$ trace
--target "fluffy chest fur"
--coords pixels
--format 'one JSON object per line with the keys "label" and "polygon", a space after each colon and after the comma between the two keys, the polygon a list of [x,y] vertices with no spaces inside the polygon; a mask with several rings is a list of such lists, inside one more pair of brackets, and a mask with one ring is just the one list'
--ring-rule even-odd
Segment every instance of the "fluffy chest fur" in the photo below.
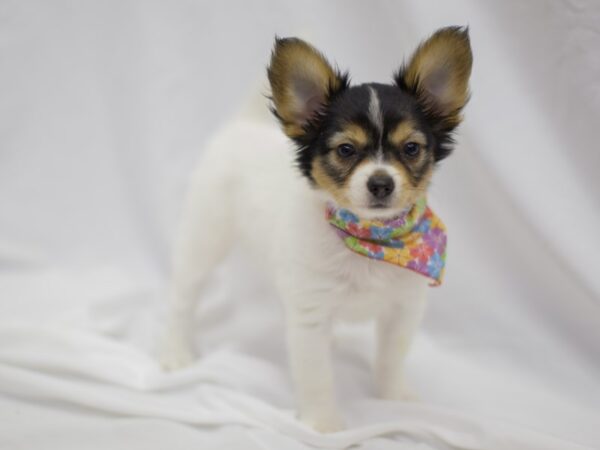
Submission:
{"label": "fluffy chest fur", "polygon": [[[215,158],[223,158],[223,163],[230,171],[231,199],[237,212],[235,222],[236,236],[251,253],[254,260],[259,261],[287,301],[301,306],[305,299],[320,298],[318,308],[323,313],[331,313],[337,317],[354,320],[373,317],[391,302],[400,302],[426,289],[428,280],[405,269],[355,254],[346,247],[325,218],[326,197],[312,187],[293,169],[293,151],[285,138],[274,127],[252,123],[239,122],[229,126],[215,142],[216,146],[211,148]],[[234,167],[226,161],[237,161]]]}

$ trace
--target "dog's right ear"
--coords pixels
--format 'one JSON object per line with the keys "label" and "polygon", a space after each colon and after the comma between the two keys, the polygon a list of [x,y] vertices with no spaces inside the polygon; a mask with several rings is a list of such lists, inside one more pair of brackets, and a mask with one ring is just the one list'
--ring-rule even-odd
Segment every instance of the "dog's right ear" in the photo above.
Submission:
{"label": "dog's right ear", "polygon": [[348,77],[333,68],[321,53],[309,44],[297,38],[276,39],[268,71],[268,76],[272,91],[273,111],[282,124],[285,133],[292,138],[299,138],[305,134],[308,125],[316,123],[328,103],[335,95],[348,86]]}

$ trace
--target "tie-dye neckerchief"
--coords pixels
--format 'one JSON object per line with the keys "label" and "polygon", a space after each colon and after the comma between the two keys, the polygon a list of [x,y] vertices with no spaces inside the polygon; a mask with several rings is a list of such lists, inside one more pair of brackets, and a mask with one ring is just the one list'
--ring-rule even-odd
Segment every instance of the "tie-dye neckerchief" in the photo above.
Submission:
{"label": "tie-dye neckerchief", "polygon": [[370,258],[385,261],[412,270],[433,280],[432,285],[436,286],[441,284],[444,272],[447,240],[446,227],[427,205],[426,199],[422,198],[409,210],[394,218],[386,220],[369,220],[361,219],[347,209],[328,206],[326,212],[326,217],[348,248],[357,253]]}

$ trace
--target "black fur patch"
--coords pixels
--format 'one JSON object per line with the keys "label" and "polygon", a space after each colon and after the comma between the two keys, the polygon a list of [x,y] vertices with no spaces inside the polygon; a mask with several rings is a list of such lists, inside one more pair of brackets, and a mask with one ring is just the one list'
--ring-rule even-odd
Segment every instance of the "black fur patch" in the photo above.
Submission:
{"label": "black fur patch", "polygon": [[[425,111],[415,95],[401,86],[372,83],[350,87],[346,75],[342,87],[334,92],[329,92],[327,103],[318,115],[308,122],[304,128],[304,134],[294,139],[297,146],[297,164],[300,170],[309,180],[314,181],[311,174],[313,160],[336,150],[329,147],[328,142],[331,136],[342,130],[345,124],[354,123],[362,127],[370,138],[366,147],[352,161],[348,161],[354,167],[367,157],[375,158],[378,151],[383,151],[384,159],[396,158],[404,165],[411,176],[411,180],[415,185],[427,171],[429,164],[416,165],[402,155],[400,149],[396,148],[387,141],[387,134],[403,121],[409,120],[426,137],[427,143],[422,150],[430,155],[426,162],[439,161],[450,154],[452,142],[451,134],[454,128],[445,127],[433,116]],[[383,119],[383,137],[369,118],[369,107],[371,99],[370,89],[374,89],[378,97]],[[343,185],[353,170],[343,170],[332,162],[332,158],[328,158],[323,161],[327,174],[339,185]]]}

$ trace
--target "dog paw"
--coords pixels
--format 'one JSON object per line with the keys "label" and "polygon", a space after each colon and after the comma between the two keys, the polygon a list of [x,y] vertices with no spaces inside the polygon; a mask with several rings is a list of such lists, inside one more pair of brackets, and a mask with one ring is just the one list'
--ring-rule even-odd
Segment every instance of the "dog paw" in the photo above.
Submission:
{"label": "dog paw", "polygon": [[344,430],[345,426],[344,422],[341,417],[335,414],[324,416],[325,415],[312,416],[305,416],[301,417],[301,421],[310,427],[314,430],[321,433],[332,433]]}
{"label": "dog paw", "polygon": [[403,383],[401,383],[391,386],[383,387],[380,393],[380,397],[387,400],[399,401],[408,402],[417,402],[420,400],[418,394],[414,390],[407,386]]}
{"label": "dog paw", "polygon": [[191,365],[194,360],[194,353],[190,343],[184,337],[168,336],[162,340],[159,350],[159,362],[163,369],[167,371],[174,371]]}

